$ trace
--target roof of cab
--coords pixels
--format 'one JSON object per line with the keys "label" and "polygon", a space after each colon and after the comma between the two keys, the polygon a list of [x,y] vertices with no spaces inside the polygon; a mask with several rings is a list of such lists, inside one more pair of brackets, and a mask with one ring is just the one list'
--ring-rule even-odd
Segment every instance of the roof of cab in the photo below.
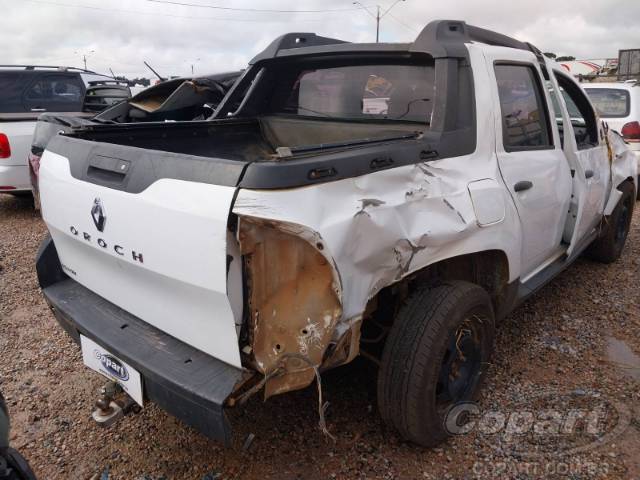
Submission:
{"label": "roof of cab", "polygon": [[434,58],[463,58],[467,56],[467,51],[463,44],[473,42],[484,43],[490,45],[508,47],[530,51],[537,56],[541,56],[541,51],[532,45],[492,31],[466,24],[466,22],[457,20],[436,20],[427,24],[412,43],[352,43],[333,38],[319,36],[313,33],[288,33],[277,38],[264,50],[251,60],[249,64],[254,64],[270,59],[281,57],[330,54],[335,53],[391,53],[395,52],[420,53],[428,54]]}

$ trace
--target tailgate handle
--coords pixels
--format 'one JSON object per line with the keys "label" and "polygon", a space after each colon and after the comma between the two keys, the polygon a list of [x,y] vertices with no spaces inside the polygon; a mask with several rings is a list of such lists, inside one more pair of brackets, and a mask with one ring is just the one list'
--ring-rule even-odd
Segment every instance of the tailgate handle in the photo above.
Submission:
{"label": "tailgate handle", "polygon": [[130,161],[97,155],[90,160],[87,172],[88,177],[106,182],[119,183],[123,181],[130,169],[131,163]]}
{"label": "tailgate handle", "polygon": [[588,179],[593,177],[594,175],[594,171],[592,170],[586,170],[585,174],[585,178]]}

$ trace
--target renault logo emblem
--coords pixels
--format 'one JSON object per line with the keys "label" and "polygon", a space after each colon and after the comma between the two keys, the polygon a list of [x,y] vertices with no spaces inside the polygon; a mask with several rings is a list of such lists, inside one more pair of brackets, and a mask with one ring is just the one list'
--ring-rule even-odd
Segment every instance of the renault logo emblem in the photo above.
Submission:
{"label": "renault logo emblem", "polygon": [[91,214],[94,223],[96,227],[99,232],[103,232],[105,227],[106,221],[106,214],[100,198],[95,198],[93,206],[91,210]]}

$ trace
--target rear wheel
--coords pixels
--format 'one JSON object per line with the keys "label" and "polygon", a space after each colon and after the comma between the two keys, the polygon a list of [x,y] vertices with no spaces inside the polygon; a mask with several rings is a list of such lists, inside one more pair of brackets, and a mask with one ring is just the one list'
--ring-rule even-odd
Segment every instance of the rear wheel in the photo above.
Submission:
{"label": "rear wheel", "polygon": [[378,381],[378,402],[381,415],[387,424],[395,428],[403,438],[424,446],[435,446],[449,437],[444,424],[447,412],[453,405],[473,399],[479,390],[493,349],[494,331],[494,314],[488,294],[481,287],[467,282],[453,281],[428,289],[424,288],[416,291],[402,308],[392,327],[384,349]]}
{"label": "rear wheel", "polygon": [[586,253],[590,258],[603,263],[611,263],[617,260],[620,256],[624,247],[630,228],[635,202],[635,190],[632,182],[625,182],[618,187],[622,194],[620,200],[610,216],[606,217],[602,220],[601,231],[598,237],[589,247]]}

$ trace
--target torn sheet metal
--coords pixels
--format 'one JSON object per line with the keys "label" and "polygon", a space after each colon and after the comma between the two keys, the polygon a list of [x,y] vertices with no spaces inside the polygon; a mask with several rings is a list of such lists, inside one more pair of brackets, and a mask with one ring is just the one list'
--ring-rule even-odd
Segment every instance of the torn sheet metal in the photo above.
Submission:
{"label": "torn sheet metal", "polygon": [[300,228],[252,219],[242,218],[239,225],[239,240],[247,274],[250,342],[255,369],[267,376],[279,368],[283,373],[267,380],[265,387],[265,397],[307,386],[314,379],[314,368],[320,365],[333,334],[334,328],[342,313],[340,302],[340,289],[334,269],[322,253],[323,245],[317,235]]}
{"label": "torn sheet metal", "polygon": [[628,178],[638,179],[638,163],[637,158],[634,153],[630,150],[622,137],[616,132],[609,129],[607,132],[607,141],[610,161],[612,181],[608,199],[605,204],[604,215],[610,215],[621,197],[621,193],[616,187]]}

